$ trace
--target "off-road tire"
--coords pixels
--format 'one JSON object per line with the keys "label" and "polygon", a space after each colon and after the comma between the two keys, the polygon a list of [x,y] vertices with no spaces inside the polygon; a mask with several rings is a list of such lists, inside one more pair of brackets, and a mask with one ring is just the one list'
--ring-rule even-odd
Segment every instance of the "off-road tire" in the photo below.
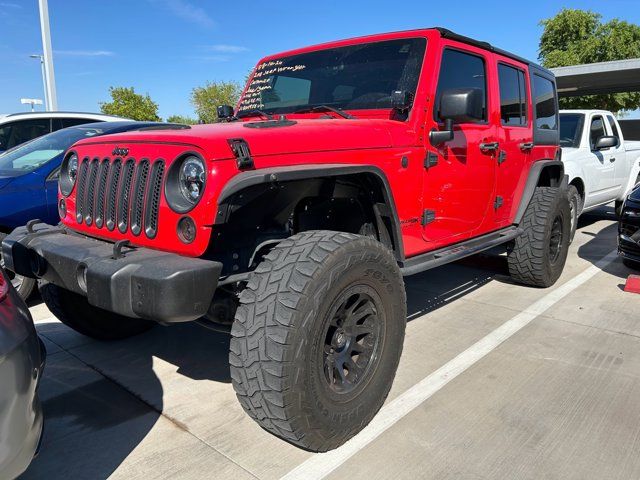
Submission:
{"label": "off-road tire", "polygon": [[[26,301],[34,290],[36,284],[36,280],[32,278],[17,275],[13,272],[7,271],[8,276],[15,288],[17,292],[22,299]],[[0,253],[0,268],[5,269],[5,264]],[[0,233],[0,244],[7,235],[3,233]],[[18,280],[18,284],[15,286],[15,280]]]}
{"label": "off-road tire", "polygon": [[[569,242],[570,226],[570,210],[567,195],[558,188],[552,187],[537,187],[519,226],[524,230],[523,234],[515,239],[512,248],[508,250],[508,267],[512,279],[522,284],[539,287],[548,287],[554,284],[561,275],[566,260]],[[552,233],[561,235],[557,243],[552,241]],[[552,243],[558,247],[555,251],[550,247]]]}
{"label": "off-road tire", "polygon": [[48,308],[61,322],[78,332],[86,336],[105,341],[124,339],[145,332],[155,325],[155,322],[122,316],[90,305],[85,297],[47,282],[43,282],[39,286],[40,295]]}
{"label": "off-road tire", "polygon": [[[392,253],[375,239],[348,233],[329,231],[307,231],[293,236],[279,243],[255,269],[241,295],[232,330],[230,357],[232,383],[242,407],[264,429],[293,444],[311,451],[325,451],[338,447],[365,427],[381,407],[390,390],[402,350],[406,320],[406,298],[402,276]],[[325,328],[330,322],[336,305],[355,291],[366,291],[379,300],[374,310],[381,326],[378,337],[380,350],[369,357],[375,359],[359,378],[362,383],[355,390],[342,396],[332,391],[332,379],[327,379],[326,360],[323,356],[327,351]]]}
{"label": "off-road tire", "polygon": [[570,231],[570,243],[573,241],[577,227],[578,219],[582,209],[583,204],[583,200],[580,194],[575,186],[570,185],[567,190],[567,195],[569,203],[570,209],[571,230]]}

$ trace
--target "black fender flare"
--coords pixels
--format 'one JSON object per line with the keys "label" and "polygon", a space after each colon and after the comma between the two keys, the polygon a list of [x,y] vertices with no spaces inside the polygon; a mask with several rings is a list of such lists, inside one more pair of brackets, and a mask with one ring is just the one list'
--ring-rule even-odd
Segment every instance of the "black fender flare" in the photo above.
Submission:
{"label": "black fender flare", "polygon": [[513,223],[517,225],[520,223],[528,206],[534,194],[535,189],[539,184],[542,173],[546,168],[553,167],[558,167],[560,172],[559,176],[555,179],[557,182],[557,186],[566,188],[567,182],[567,178],[564,172],[564,163],[560,160],[555,160],[550,159],[546,160],[541,160],[534,162],[530,169],[517,212]]}
{"label": "black fender flare", "polygon": [[373,206],[376,216],[388,217],[391,227],[390,234],[393,242],[395,258],[399,261],[404,261],[404,251],[399,219],[393,195],[386,175],[380,168],[370,165],[346,164],[323,164],[321,165],[296,165],[265,168],[241,172],[230,180],[223,188],[218,198],[218,211],[213,225],[225,224],[229,213],[230,201],[235,195],[249,187],[262,184],[273,184],[303,180],[359,174],[371,174],[379,183],[385,204],[378,203]]}

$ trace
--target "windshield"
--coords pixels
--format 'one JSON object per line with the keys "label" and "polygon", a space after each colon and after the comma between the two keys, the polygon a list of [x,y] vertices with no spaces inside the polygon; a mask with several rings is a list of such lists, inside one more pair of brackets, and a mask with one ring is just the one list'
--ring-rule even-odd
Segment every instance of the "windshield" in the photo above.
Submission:
{"label": "windshield", "polygon": [[584,115],[582,114],[564,113],[566,114],[560,113],[560,146],[563,147],[578,148],[580,144],[580,140],[582,135],[584,120]]}
{"label": "windshield", "polygon": [[291,113],[321,106],[352,110],[365,109],[391,109],[392,92],[403,91],[413,96],[416,90],[426,46],[426,38],[411,38],[353,45],[311,52],[268,61],[258,65],[255,73],[239,104],[238,114],[257,109],[267,113]]}
{"label": "windshield", "polygon": [[26,173],[30,172],[45,164],[65,151],[78,140],[85,138],[101,135],[104,131],[104,129],[83,127],[74,127],[65,129],[40,137],[25,144],[16,147],[4,153],[0,154],[0,173],[7,175],[12,175]]}

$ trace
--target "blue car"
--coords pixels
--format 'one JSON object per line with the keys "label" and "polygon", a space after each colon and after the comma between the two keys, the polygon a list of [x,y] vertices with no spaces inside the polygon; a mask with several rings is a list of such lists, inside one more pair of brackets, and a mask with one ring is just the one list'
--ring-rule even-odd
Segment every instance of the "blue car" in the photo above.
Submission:
{"label": "blue car", "polygon": [[[0,240],[15,228],[26,224],[29,220],[38,219],[49,224],[57,224],[59,220],[57,209],[58,177],[59,169],[65,151],[80,139],[141,129],[162,128],[180,128],[184,126],[154,122],[116,121],[85,124],[56,131],[33,140],[0,154]],[[18,276],[12,276],[11,281],[21,297],[26,299],[33,289],[35,280]]]}

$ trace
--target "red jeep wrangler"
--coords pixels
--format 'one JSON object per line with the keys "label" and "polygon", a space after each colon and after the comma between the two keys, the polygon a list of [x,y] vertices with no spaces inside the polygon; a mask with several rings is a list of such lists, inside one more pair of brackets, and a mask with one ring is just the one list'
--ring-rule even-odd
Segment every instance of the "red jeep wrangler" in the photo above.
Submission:
{"label": "red jeep wrangler", "polygon": [[521,58],[443,29],[423,29],[339,41],[267,57],[258,64],[236,108],[220,107],[221,124],[126,133],[78,142],[67,153],[60,172],[59,227],[33,222],[9,235],[2,244],[6,265],[17,273],[41,279],[42,296],[50,310],[65,324],[96,339],[117,339],[140,333],[153,325],[208,318],[232,324],[229,362],[234,389],[245,411],[265,429],[305,449],[320,451],[336,448],[363,428],[379,410],[389,392],[402,350],[406,315],[404,277],[504,244],[512,278],[529,286],[548,287],[558,279],[565,263],[569,238],[570,216],[558,146],[557,98],[553,74]]}

